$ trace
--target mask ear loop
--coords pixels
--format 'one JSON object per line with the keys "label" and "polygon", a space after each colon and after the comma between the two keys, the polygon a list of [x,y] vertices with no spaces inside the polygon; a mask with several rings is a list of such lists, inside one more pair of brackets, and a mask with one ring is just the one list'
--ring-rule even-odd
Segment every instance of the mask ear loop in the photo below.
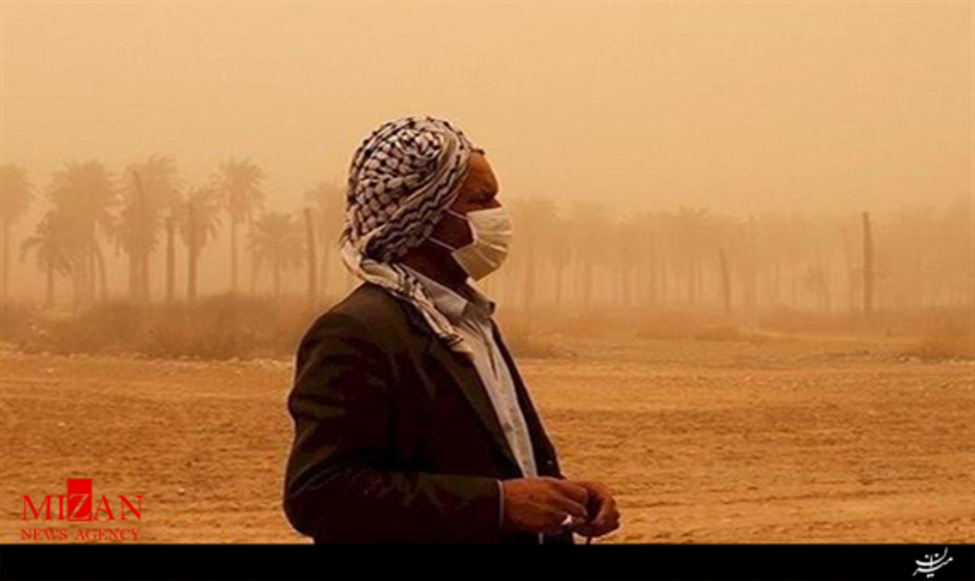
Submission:
{"label": "mask ear loop", "polygon": [[[472,237],[474,237],[474,233],[473,229],[470,225],[470,220],[463,214],[458,213],[449,208],[447,208],[446,212],[453,215],[458,217],[468,222]],[[438,244],[452,252],[459,249],[448,245],[431,235],[427,238],[431,241]]]}
{"label": "mask ear loop", "polygon": [[437,239],[433,236],[432,235],[427,238],[431,241],[435,243],[445,248],[446,248],[452,252],[456,249]]}

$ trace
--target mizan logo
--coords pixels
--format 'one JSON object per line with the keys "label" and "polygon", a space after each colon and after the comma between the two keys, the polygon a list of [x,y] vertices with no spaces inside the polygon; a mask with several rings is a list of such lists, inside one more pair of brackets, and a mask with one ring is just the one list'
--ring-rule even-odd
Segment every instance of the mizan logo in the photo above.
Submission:
{"label": "mizan logo", "polygon": [[[23,495],[23,512],[22,521],[59,521],[78,522],[141,521],[143,495],[117,495],[117,501],[110,500],[109,495],[103,495],[97,502],[93,494],[92,479],[70,478],[67,482],[67,494],[55,495],[47,495],[36,504],[28,495]],[[77,530],[74,536],[70,537],[67,528],[21,528],[21,540],[51,541],[58,540],[92,541],[103,540],[137,540],[140,529],[119,527],[84,527]],[[56,504],[56,516],[51,516]]]}

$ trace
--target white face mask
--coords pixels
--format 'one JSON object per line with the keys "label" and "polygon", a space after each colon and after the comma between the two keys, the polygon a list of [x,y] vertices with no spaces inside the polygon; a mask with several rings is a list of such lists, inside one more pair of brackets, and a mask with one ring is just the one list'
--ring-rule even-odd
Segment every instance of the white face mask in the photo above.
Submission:
{"label": "white face mask", "polygon": [[513,232],[508,211],[502,206],[469,212],[465,215],[447,209],[448,212],[468,221],[473,237],[471,244],[458,248],[454,248],[430,235],[430,240],[452,250],[451,254],[472,278],[479,280],[499,268],[508,254],[509,245]]}

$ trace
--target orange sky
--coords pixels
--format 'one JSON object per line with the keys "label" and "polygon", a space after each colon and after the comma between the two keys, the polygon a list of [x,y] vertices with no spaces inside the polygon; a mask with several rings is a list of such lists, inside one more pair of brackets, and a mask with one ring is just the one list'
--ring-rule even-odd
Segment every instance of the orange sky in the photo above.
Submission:
{"label": "orange sky", "polygon": [[267,170],[270,206],[295,210],[303,191],[322,178],[343,179],[353,148],[380,122],[406,114],[425,113],[451,119],[488,152],[501,186],[501,199],[538,195],[608,200],[625,210],[707,206],[719,212],[883,209],[912,204],[970,199],[973,189],[973,8],[971,2],[635,3],[545,3],[33,2],[2,2],[0,96],[2,161],[27,164],[41,187],[63,160],[98,158],[115,170],[156,152],[172,154],[189,184],[201,183],[226,156],[250,156]]}

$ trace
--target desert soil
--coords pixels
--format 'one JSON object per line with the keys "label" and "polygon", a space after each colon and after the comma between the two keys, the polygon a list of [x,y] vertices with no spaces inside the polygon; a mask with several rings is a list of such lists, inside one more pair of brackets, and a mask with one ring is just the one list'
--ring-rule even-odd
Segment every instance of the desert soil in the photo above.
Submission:
{"label": "desert soil", "polygon": [[[517,360],[568,477],[603,481],[615,492],[623,519],[619,530],[593,542],[620,543],[972,543],[975,533],[975,361],[926,362],[897,356],[906,345],[898,341],[843,338],[779,337],[761,341],[656,340],[625,336],[572,338],[550,334],[542,339],[563,349],[563,357]],[[4,452],[0,470],[0,543],[23,543],[22,495],[64,494],[67,477],[93,478],[95,496],[144,494],[142,521],[103,525],[140,528],[139,543],[309,543],[291,528],[281,510],[282,475],[293,432],[284,404],[294,375],[291,359],[214,362],[26,354],[7,349],[0,352],[0,436]],[[79,523],[69,523],[69,535],[74,538]]]}

